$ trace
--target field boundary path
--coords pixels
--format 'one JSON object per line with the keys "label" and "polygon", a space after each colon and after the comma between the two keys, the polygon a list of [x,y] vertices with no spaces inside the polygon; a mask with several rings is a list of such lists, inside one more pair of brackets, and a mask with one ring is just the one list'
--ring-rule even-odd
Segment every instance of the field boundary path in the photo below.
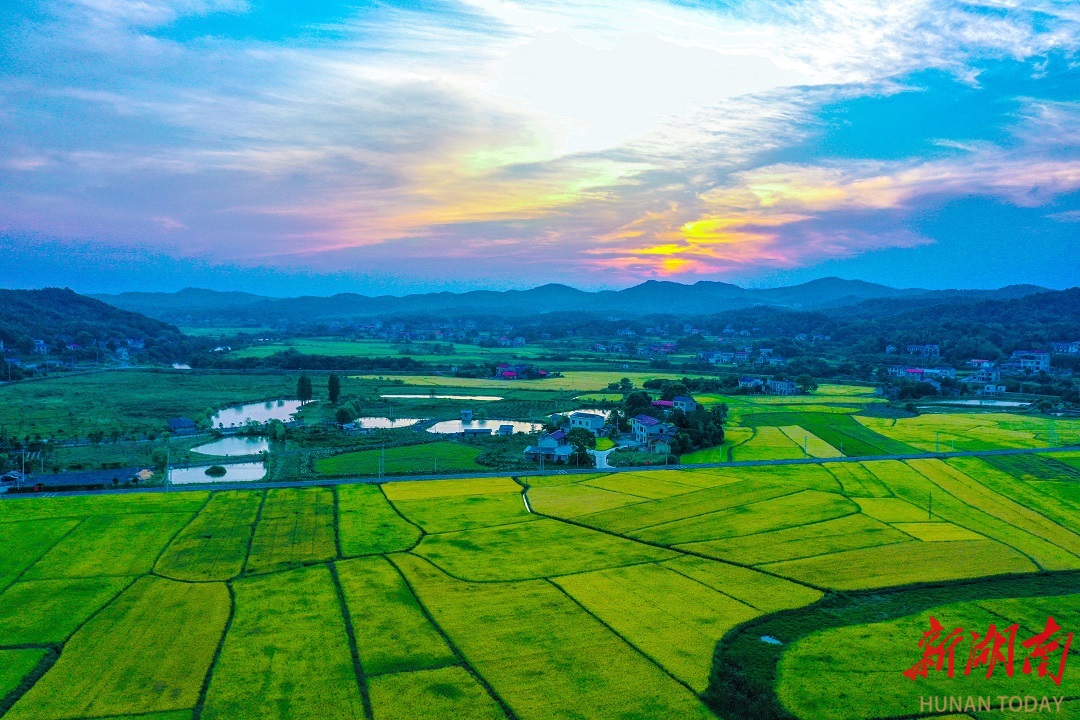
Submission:
{"label": "field boundary path", "polygon": [[520,478],[581,474],[595,474],[599,470],[603,472],[639,472],[653,470],[682,470],[824,464],[896,460],[941,459],[1052,453],[1061,452],[1080,452],[1080,446],[1070,446],[1039,448],[1017,448],[986,450],[935,452],[866,456],[736,461],[696,464],[658,465],[600,468],[568,468],[556,470],[544,470],[473,472],[440,475],[354,476],[331,477],[309,480],[262,482],[196,483],[183,485],[71,491],[46,491],[39,493],[0,493],[0,500],[48,496],[53,497],[98,494],[115,494],[161,492],[210,491],[237,489],[252,489],[291,488],[361,484],[381,484],[389,482],[420,481],[515,476]]}

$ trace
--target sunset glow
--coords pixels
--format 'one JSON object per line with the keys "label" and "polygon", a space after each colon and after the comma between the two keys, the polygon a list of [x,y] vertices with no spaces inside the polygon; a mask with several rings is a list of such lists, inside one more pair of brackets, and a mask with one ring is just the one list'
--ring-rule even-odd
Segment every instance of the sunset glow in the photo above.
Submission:
{"label": "sunset glow", "polygon": [[[667,3],[654,0],[519,3],[464,0],[417,8],[413,3],[325,3],[316,10],[278,0],[150,0],[143,2],[17,0],[0,21],[0,238],[14,282],[33,286],[48,277],[93,291],[120,266],[166,287],[211,284],[284,292],[271,282],[312,291],[404,292],[414,288],[521,287],[553,280],[588,287],[620,287],[651,277],[761,282],[831,273],[926,286],[994,284],[1007,266],[1013,279],[1063,287],[1077,278],[1056,259],[1055,242],[1034,243],[1020,262],[1006,252],[1017,232],[1057,241],[1077,237],[1080,197],[1080,85],[1076,81],[1080,19],[1071,3],[1048,0],[1032,3],[857,0],[842,2]],[[965,261],[975,245],[984,261],[979,273]],[[997,231],[1006,216],[1013,233]],[[76,275],[71,257],[85,259]]]}

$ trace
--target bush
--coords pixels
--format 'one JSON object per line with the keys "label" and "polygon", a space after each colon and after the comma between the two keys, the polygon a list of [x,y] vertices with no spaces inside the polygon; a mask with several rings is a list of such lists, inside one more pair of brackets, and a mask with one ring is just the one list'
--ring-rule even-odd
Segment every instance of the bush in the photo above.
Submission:
{"label": "bush", "polygon": [[220,465],[213,465],[205,470],[205,474],[212,477],[220,477],[225,476],[227,472],[226,468]]}

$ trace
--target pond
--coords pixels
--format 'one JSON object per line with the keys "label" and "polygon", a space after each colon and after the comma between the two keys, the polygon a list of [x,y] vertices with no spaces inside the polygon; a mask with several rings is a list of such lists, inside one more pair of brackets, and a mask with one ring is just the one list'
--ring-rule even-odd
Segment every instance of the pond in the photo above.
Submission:
{"label": "pond", "polygon": [[468,401],[489,402],[500,401],[505,398],[497,396],[475,395],[451,395],[437,394],[433,395],[427,394],[384,394],[379,397],[386,399],[442,399]]}
{"label": "pond", "polygon": [[407,427],[415,424],[419,422],[420,418],[400,418],[372,417],[360,417],[355,420],[362,428],[383,429]]}
{"label": "pond", "polygon": [[206,465],[183,468],[172,468],[170,475],[170,482],[174,485],[180,485],[206,483],[237,482],[255,481],[263,479],[266,474],[266,470],[262,462],[247,462],[222,465],[226,470],[225,476],[215,477],[207,475],[206,471],[212,465]]}
{"label": "pond", "polygon": [[194,447],[192,451],[202,454],[223,457],[254,455],[270,450],[268,438],[260,437],[234,436],[220,439],[216,441]]}
{"label": "pond", "polygon": [[494,420],[474,420],[466,423],[459,420],[448,420],[439,422],[428,428],[428,432],[439,434],[458,434],[467,429],[491,429],[493,436],[501,425],[513,425],[515,433],[525,433],[534,432],[542,428],[543,424],[530,422],[492,419]]}
{"label": "pond", "polygon": [[300,404],[299,400],[272,400],[263,402],[243,404],[222,409],[211,418],[213,427],[237,427],[245,425],[250,421],[265,423],[271,420],[290,421],[295,413],[299,410]]}

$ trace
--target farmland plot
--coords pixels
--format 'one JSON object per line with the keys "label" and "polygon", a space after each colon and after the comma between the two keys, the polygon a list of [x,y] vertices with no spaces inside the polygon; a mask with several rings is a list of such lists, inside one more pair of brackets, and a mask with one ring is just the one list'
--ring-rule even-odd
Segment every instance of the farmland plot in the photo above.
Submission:
{"label": "farmland plot", "polygon": [[205,508],[176,537],[158,560],[155,570],[160,574],[182,580],[202,581],[227,580],[238,575],[242,571],[259,506],[262,500],[262,494],[244,491],[229,491],[214,494]]}
{"label": "farmland plot", "polygon": [[545,487],[534,487],[529,489],[528,494],[529,501],[535,512],[542,513],[564,518],[572,518],[593,513],[598,513],[632,504],[644,502],[643,498],[591,486],[591,485],[579,483]]}
{"label": "farmland plot", "polygon": [[60,659],[5,716],[9,720],[43,720],[78,717],[129,715],[193,708],[229,615],[229,595],[224,583],[187,584],[149,576],[138,581],[79,630],[66,645]]}
{"label": "farmland plot", "polygon": [[[32,520],[0,523],[0,545],[4,550],[0,555],[0,586],[4,586],[14,580],[78,525],[81,520],[68,518]],[[2,505],[17,504],[13,502],[6,502]]]}
{"label": "farmland plot", "polygon": [[966,504],[1013,526],[1050,542],[1073,556],[1066,559],[1065,569],[1080,565],[1080,536],[1043,516],[996,493],[947,464],[936,460],[912,460],[909,464],[937,485]]}
{"label": "farmland plot", "polygon": [[668,545],[754,534],[828,520],[858,512],[858,506],[840,494],[807,490],[765,500],[735,506],[726,509],[630,532],[631,536],[644,540]]}
{"label": "farmland plot", "polygon": [[802,446],[798,444],[776,427],[763,426],[756,428],[754,436],[734,449],[732,455],[735,460],[739,461],[760,460],[793,459],[804,457]]}
{"label": "farmland plot", "polygon": [[89,517],[68,534],[25,573],[23,579],[40,579],[113,575],[141,575],[150,571],[160,553],[170,541],[192,518],[192,514],[161,513],[157,514],[107,515]]}
{"label": "farmland plot", "polygon": [[334,494],[330,488],[314,487],[310,488],[285,488],[268,490],[254,536],[247,564],[247,572],[267,572],[303,563],[323,561],[336,556],[334,533]]}
{"label": "farmland plot", "polygon": [[534,522],[426,536],[414,551],[453,577],[471,581],[521,580],[671,558],[672,552],[553,520],[541,519]]}
{"label": "farmland plot", "polygon": [[466,583],[453,580],[417,557],[405,555],[393,557],[439,625],[451,636],[467,660],[522,720],[548,720],[552,718],[621,718],[627,720],[650,720],[667,717],[691,720],[715,717],[694,695],[598,622],[555,586],[543,580],[508,583]]}
{"label": "farmland plot", "polygon": [[480,448],[449,442],[435,442],[426,444],[388,448],[384,451],[378,450],[363,450],[317,459],[314,467],[319,474],[330,476],[376,476],[379,472],[379,463],[383,461],[383,472],[392,475],[415,475],[432,473],[437,467],[440,472],[458,472],[479,471],[484,469],[475,462]]}
{"label": "farmland plot", "polygon": [[844,494],[852,498],[869,498],[886,497],[890,495],[889,491],[862,463],[845,462],[841,463],[830,463],[824,466],[837,480],[841,484]]}
{"label": "farmland plot", "polygon": [[754,570],[698,557],[684,555],[672,560],[664,561],[663,565],[687,577],[714,589],[764,613],[770,613],[803,606],[819,600],[823,596],[822,592],[788,580]]}
{"label": "farmland plot", "polygon": [[924,542],[937,542],[967,540],[981,540],[985,538],[977,533],[952,523],[944,522],[912,522],[910,523],[892,523],[894,528]]}
{"label": "farmland plot", "polygon": [[811,432],[797,425],[780,427],[781,432],[798,445],[804,449],[805,455],[816,458],[842,457],[842,452]]}
{"label": "farmland plot", "polygon": [[234,584],[236,606],[233,621],[213,673],[202,715],[205,720],[355,720],[365,715],[338,596],[329,569],[318,566],[238,580]]}
{"label": "farmland plot", "polygon": [[423,613],[417,601],[394,565],[379,556],[352,560],[337,563],[337,569],[347,606],[354,626],[360,660],[365,674],[372,675],[436,668],[457,662],[457,657]]}
{"label": "farmland plot", "polygon": [[874,461],[866,464],[890,489],[898,497],[914,505],[928,509],[932,494],[934,519],[945,520],[960,525],[1013,548],[1020,552],[1042,567],[1051,568],[1075,568],[1075,556],[1045,539],[1012,525],[967,504],[949,494],[907,464],[894,461]]}
{"label": "farmland plot", "polygon": [[772,531],[730,538],[684,544],[676,547],[719,559],[751,565],[815,556],[842,551],[910,541],[910,537],[891,527],[859,513],[834,519]]}
{"label": "farmland plot", "polygon": [[95,515],[117,515],[170,513],[195,514],[206,502],[211,493],[204,491],[187,491],[180,493],[91,494],[79,496],[57,497],[44,497],[28,496],[8,498],[0,505],[0,522],[70,518],[80,519]]}
{"label": "farmland plot", "polygon": [[371,679],[371,698],[375,720],[414,720],[419,717],[428,720],[500,720],[506,717],[499,705],[485,690],[474,677],[461,667],[445,668],[379,676]]}
{"label": "farmland plot", "polygon": [[589,611],[633,645],[699,693],[707,686],[714,647],[727,630],[760,614],[756,609],[663,566],[648,564],[559,577],[552,579]]}
{"label": "farmland plot", "polygon": [[24,679],[31,674],[49,651],[44,649],[0,649],[0,701],[17,688]]}
{"label": "farmland plot", "polygon": [[740,468],[739,473],[743,480],[701,490],[696,492],[581,516],[577,520],[591,526],[617,533],[621,533],[671,522],[793,493],[806,488],[839,491],[839,483],[819,465],[793,467]]}
{"label": "farmland plot", "polygon": [[[971,478],[977,478],[978,483],[1020,505],[1039,513],[1048,519],[1066,528],[1080,528],[1080,472],[1074,478],[1063,482],[1050,479],[1052,475],[1041,477],[1024,473],[1022,479],[1017,479],[1012,475],[991,464],[991,460],[1013,460],[1019,456],[1003,456],[992,458],[953,458],[947,463]],[[1037,462],[1033,464],[1036,469],[1053,473],[1055,469],[1050,459],[1033,456],[1037,460],[1047,461],[1046,465]],[[1048,485],[1056,485],[1065,492],[1047,493]]]}
{"label": "farmland plot", "polygon": [[643,473],[615,473],[587,481],[588,485],[646,499],[658,499],[692,492],[701,488],[682,482],[681,478],[690,474],[677,471],[656,471]]}
{"label": "farmland plot", "polygon": [[338,504],[338,532],[342,555],[349,557],[405,550],[411,547],[419,540],[421,533],[418,528],[401,517],[389,503],[379,486],[364,484],[339,486],[335,488]]}
{"label": "farmland plot", "polygon": [[12,585],[0,595],[0,645],[10,645],[62,643],[88,618],[117,595],[132,582],[134,578],[120,577],[84,578],[19,582]]}
{"label": "farmland plot", "polygon": [[839,552],[819,556],[761,565],[762,569],[814,585],[840,590],[867,589],[915,583],[971,578],[1013,573],[1035,572],[1038,568],[1026,557],[1012,548],[991,540],[943,542],[912,542]]}
{"label": "farmland plot", "polygon": [[414,500],[397,500],[394,504],[402,514],[429,533],[441,533],[522,522],[534,521],[537,517],[527,511],[520,492],[485,495],[470,495]]}
{"label": "farmland plot", "polygon": [[511,477],[484,477],[482,478],[456,479],[414,482],[391,482],[382,486],[388,499],[393,502],[400,501],[476,495],[485,495],[499,493],[520,493],[522,489]]}

